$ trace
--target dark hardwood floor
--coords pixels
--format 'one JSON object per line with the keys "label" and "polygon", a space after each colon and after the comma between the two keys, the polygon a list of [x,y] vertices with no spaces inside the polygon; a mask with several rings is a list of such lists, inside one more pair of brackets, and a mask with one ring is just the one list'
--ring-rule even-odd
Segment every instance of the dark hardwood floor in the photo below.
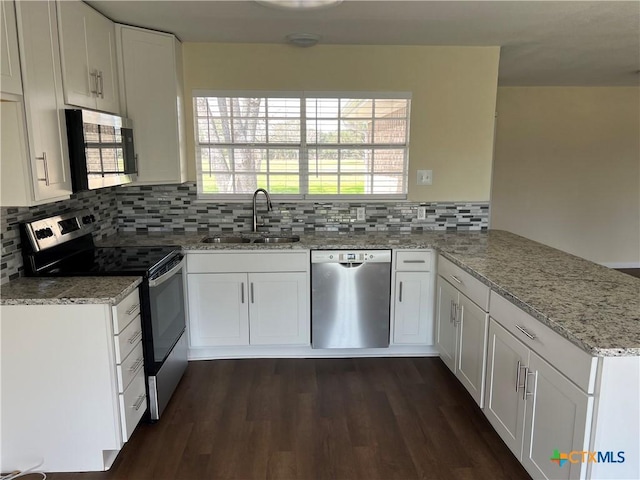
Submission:
{"label": "dark hardwood floor", "polygon": [[366,479],[518,480],[530,478],[497,435],[471,398],[438,358],[363,358],[359,359],[272,359],[226,360],[192,362],[160,422],[153,425],[141,423],[109,472],[74,474],[49,474],[50,480],[73,479],[107,480],[118,479]]}

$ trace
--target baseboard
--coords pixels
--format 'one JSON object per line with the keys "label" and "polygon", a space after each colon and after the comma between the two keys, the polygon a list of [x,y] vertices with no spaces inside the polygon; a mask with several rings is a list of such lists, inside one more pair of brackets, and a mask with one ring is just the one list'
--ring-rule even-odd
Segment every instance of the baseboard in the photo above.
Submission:
{"label": "baseboard", "polygon": [[241,358],[344,358],[367,357],[425,357],[438,355],[435,346],[405,345],[393,345],[387,348],[353,349],[313,349],[309,346],[232,346],[210,347],[190,347],[188,360],[236,359]]}
{"label": "baseboard", "polygon": [[602,262],[600,264],[606,267],[614,269],[629,269],[640,268],[640,262]]}

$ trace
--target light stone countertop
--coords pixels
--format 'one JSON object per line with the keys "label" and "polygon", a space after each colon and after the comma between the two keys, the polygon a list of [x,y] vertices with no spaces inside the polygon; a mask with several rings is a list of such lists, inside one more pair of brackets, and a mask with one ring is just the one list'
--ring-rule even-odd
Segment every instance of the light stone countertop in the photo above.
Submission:
{"label": "light stone countertop", "polygon": [[139,286],[142,280],[140,276],[104,276],[100,277],[22,277],[3,285],[0,290],[0,305],[61,305],[84,304],[103,304],[116,305]]}
{"label": "light stone countertop", "polygon": [[414,249],[433,248],[519,307],[590,354],[597,356],[640,356],[640,280],[630,276],[505,231],[492,230],[488,232],[426,232],[422,233],[364,232],[339,233],[335,232],[293,233],[300,236],[300,242],[281,244],[215,244],[201,243],[202,239],[210,235],[238,235],[238,233],[177,233],[121,234],[101,242],[102,246],[125,245],[180,245],[186,252],[213,250],[258,250],[262,251],[312,249]]}

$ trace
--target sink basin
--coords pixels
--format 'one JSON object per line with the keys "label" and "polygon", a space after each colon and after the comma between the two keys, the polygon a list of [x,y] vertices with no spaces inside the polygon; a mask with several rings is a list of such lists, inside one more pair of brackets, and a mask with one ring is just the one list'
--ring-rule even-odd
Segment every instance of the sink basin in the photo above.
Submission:
{"label": "sink basin", "polygon": [[255,239],[253,243],[290,243],[297,242],[301,239],[297,236],[290,236],[286,237],[263,237]]}
{"label": "sink basin", "polygon": [[250,239],[245,237],[235,236],[214,236],[212,237],[207,237],[201,241],[204,243],[237,243],[235,244],[244,243],[249,243]]}

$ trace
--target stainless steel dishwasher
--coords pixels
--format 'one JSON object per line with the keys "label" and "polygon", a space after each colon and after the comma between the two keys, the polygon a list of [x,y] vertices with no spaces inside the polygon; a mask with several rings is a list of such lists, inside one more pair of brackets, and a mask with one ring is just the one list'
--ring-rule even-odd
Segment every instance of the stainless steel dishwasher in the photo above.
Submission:
{"label": "stainless steel dishwasher", "polygon": [[324,348],[370,348],[389,347],[391,267],[391,250],[337,250],[331,251],[311,251],[311,303],[312,347],[317,349]]}

